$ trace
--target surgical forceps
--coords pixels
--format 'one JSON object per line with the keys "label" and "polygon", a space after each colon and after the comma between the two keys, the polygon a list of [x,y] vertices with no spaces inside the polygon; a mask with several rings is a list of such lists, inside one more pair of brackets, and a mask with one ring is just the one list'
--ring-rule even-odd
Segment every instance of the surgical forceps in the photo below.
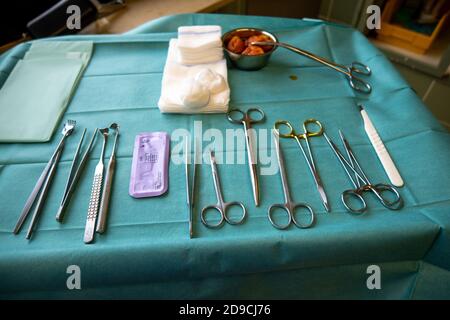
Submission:
{"label": "surgical forceps", "polygon": [[356,74],[364,76],[371,76],[371,69],[367,66],[360,62],[354,62],[349,66],[342,65],[328,60],[324,58],[307,51],[290,45],[285,43],[277,42],[258,42],[251,42],[250,45],[277,46],[282,47],[313,60],[335,70],[336,71],[341,73],[346,76],[351,87],[355,90],[366,94],[370,94],[372,90],[371,85],[361,78],[355,75]]}
{"label": "surgical forceps", "polygon": [[[246,140],[247,158],[249,166],[251,182],[252,186],[254,201],[256,206],[259,206],[260,200],[260,192],[258,175],[257,164],[257,151],[253,144],[254,142],[251,135],[252,124],[260,123],[264,121],[265,117],[264,113],[261,109],[257,108],[252,108],[244,112],[238,109],[233,109],[228,112],[227,117],[230,122],[238,124],[242,124],[244,128]],[[259,116],[254,118],[253,119],[252,114],[258,114]]]}
{"label": "surgical forceps", "polygon": [[[352,183],[355,189],[346,190],[342,193],[341,198],[343,204],[350,213],[357,214],[363,214],[367,209],[367,205],[363,197],[364,193],[369,191],[374,193],[383,206],[390,210],[400,210],[403,206],[403,200],[396,188],[389,184],[379,184],[373,185],[365,174],[355,156],[348,142],[341,131],[339,131],[340,137],[348,157],[348,161],[338,148],[324,132],[324,136]],[[361,204],[361,208],[354,208],[350,203],[351,198],[356,199]],[[382,194],[385,192],[389,192],[394,196],[394,200],[390,201]]]}
{"label": "surgical forceps", "polygon": [[[304,203],[294,203],[291,196],[287,178],[286,170],[284,160],[279,141],[278,137],[274,133],[274,138],[280,173],[284,196],[285,204],[274,204],[268,208],[268,217],[270,222],[272,226],[280,230],[285,230],[293,223],[298,227],[303,229],[310,228],[314,223],[315,218],[315,214],[312,208],[308,204]],[[295,211],[300,208],[304,208],[308,211],[310,216],[310,220],[308,224],[304,225],[298,222],[295,216]],[[276,222],[273,218],[273,213],[276,208],[280,208],[286,212],[288,217],[288,222],[285,224],[280,224]]]}
{"label": "surgical forceps", "polygon": [[[197,171],[197,160],[198,162],[197,153],[197,142],[198,141],[194,140],[194,158],[192,162],[189,150],[190,149],[189,144],[190,143],[189,138],[186,138],[185,151],[185,167],[186,197],[186,201],[188,208],[189,232],[189,236],[191,240],[193,237],[193,213],[195,202],[196,181]],[[192,177],[191,178],[190,169],[192,163],[193,167]]]}
{"label": "surgical forceps", "polygon": [[[214,229],[220,228],[223,224],[225,220],[229,225],[238,225],[243,223],[246,217],[247,213],[245,206],[240,202],[225,202],[223,198],[223,193],[221,188],[220,181],[215,158],[215,154],[212,149],[210,152],[210,160],[214,184],[217,200],[217,204],[211,205],[204,207],[201,213],[201,220],[204,225],[209,228]],[[242,210],[242,216],[237,220],[230,219],[230,218],[227,214],[228,209],[234,206],[240,206]],[[218,223],[214,224],[207,221],[206,217],[206,213],[213,210],[218,211],[220,215],[220,219]]]}
{"label": "surgical forceps", "polygon": [[47,164],[28,198],[17,223],[13,231],[14,234],[18,234],[23,224],[30,213],[30,211],[34,203],[36,203],[32,217],[32,219],[27,232],[26,239],[30,239],[41,212],[53,178],[67,138],[75,131],[76,121],[72,120],[67,120],[61,133],[62,137],[50,159]]}
{"label": "surgical forceps", "polygon": [[60,204],[58,211],[56,215],[56,219],[59,223],[63,221],[65,211],[69,203],[73,193],[76,185],[86,164],[94,142],[98,129],[95,130],[87,147],[80,161],[78,163],[78,159],[80,155],[81,149],[87,129],[84,129],[82,136],[78,145],[73,159],[65,189]]}
{"label": "surgical forceps", "polygon": [[[314,159],[309,142],[309,137],[314,137],[319,136],[324,134],[323,125],[317,120],[313,119],[309,119],[303,122],[303,128],[304,132],[300,134],[296,133],[296,132],[292,126],[288,121],[277,121],[274,127],[278,135],[282,138],[286,138],[295,139],[297,143],[300,148],[309,168],[312,175],[314,179],[315,183],[323,204],[327,212],[330,212],[330,208],[328,202],[327,196],[320,177],[317,170]],[[312,124],[315,125],[318,127],[318,131],[309,131],[307,126]],[[307,154],[301,142],[302,139],[305,140],[308,152]]]}

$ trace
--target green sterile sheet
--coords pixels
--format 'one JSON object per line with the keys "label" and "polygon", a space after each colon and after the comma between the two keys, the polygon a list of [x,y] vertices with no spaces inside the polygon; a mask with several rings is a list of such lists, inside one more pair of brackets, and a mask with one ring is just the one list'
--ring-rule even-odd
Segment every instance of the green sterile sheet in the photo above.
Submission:
{"label": "green sterile sheet", "polygon": [[[27,198],[59,139],[58,133],[47,143],[0,144],[0,298],[193,298],[256,298],[295,299],[299,298],[416,299],[450,298],[450,135],[437,121],[387,59],[361,33],[344,26],[309,20],[224,15],[190,14],[160,18],[123,35],[76,36],[60,37],[58,41],[93,41],[95,50],[63,117],[76,120],[78,128],[67,143],[37,229],[31,241],[25,240],[25,231],[15,236],[12,231]],[[257,72],[245,72],[230,68],[228,76],[231,92],[231,107],[247,108],[257,106],[266,112],[266,121],[254,128],[269,130],[276,120],[287,119],[298,128],[305,119],[315,118],[321,121],[328,135],[339,143],[338,129],[342,129],[367,174],[375,182],[389,182],[365,133],[357,105],[363,103],[405,181],[405,185],[400,191],[406,206],[399,212],[388,211],[371,195],[366,195],[369,211],[360,217],[348,214],[340,201],[340,193],[352,186],[323,137],[310,138],[311,147],[332,208],[332,213],[325,213],[306,164],[296,143],[290,140],[281,140],[293,197],[296,202],[308,202],[317,212],[317,222],[314,228],[303,230],[293,227],[286,231],[275,230],[267,220],[267,207],[283,201],[279,174],[261,176],[261,206],[254,207],[247,164],[218,165],[225,200],[242,201],[247,207],[249,217],[242,226],[225,225],[221,230],[209,230],[200,223],[199,209],[216,202],[209,161],[199,166],[197,200],[194,215],[195,239],[189,240],[188,232],[184,166],[170,162],[169,192],[160,198],[134,199],[128,195],[134,139],[139,132],[166,131],[172,134],[177,128],[193,131],[195,122],[200,120],[204,132],[213,128],[225,133],[227,129],[242,129],[226,120],[225,115],[162,115],[157,108],[169,40],[177,36],[177,26],[220,24],[224,31],[243,26],[259,27],[275,33],[279,39],[342,64],[359,61],[371,67],[373,92],[370,96],[354,93],[344,76],[281,48],[274,53],[267,67]],[[71,202],[63,224],[56,223],[55,217],[75,150],[83,128],[105,127],[114,121],[120,124],[116,171],[106,234],[96,237],[96,244],[86,245],[82,241],[93,174],[100,153],[101,143],[97,142]],[[22,44],[3,54],[0,59],[0,86],[4,84],[18,60],[23,58],[30,44]],[[67,270],[71,264],[81,268],[81,290],[67,290]],[[367,268],[372,265],[380,266],[381,273],[381,290],[369,290]],[[270,150],[260,149],[261,154],[274,154],[272,144]],[[106,153],[107,159],[113,145],[109,142]],[[219,146],[215,151],[219,157],[224,156]],[[204,148],[210,143],[205,133]],[[179,146],[180,141],[172,141],[172,147]]]}
{"label": "green sterile sheet", "polygon": [[32,44],[24,56],[23,60],[19,60],[0,89],[0,142],[45,142],[50,140],[66,108],[80,78],[90,58],[93,45],[91,41],[66,43],[62,42],[40,41]]}

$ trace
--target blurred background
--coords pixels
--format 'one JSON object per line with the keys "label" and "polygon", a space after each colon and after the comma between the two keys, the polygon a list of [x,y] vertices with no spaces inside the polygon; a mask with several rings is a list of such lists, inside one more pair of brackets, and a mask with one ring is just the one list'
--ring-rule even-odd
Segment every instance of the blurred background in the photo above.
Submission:
{"label": "blurred background", "polygon": [[[366,35],[375,46],[382,50],[411,85],[418,95],[441,122],[450,130],[450,81],[448,76],[450,72],[450,0],[348,0],[344,1],[330,0],[313,1],[301,0],[193,0],[186,1],[166,0],[40,0],[31,1],[26,4],[9,1],[2,3],[0,45],[0,53],[21,42],[36,38],[76,33],[87,34],[113,34],[126,32],[148,21],[162,16],[183,13],[214,13],[319,19],[346,24],[358,29]],[[381,30],[368,30],[366,26],[368,5],[378,5],[381,9]],[[76,4],[81,10],[81,30],[69,30],[66,25],[67,17],[67,7]]]}

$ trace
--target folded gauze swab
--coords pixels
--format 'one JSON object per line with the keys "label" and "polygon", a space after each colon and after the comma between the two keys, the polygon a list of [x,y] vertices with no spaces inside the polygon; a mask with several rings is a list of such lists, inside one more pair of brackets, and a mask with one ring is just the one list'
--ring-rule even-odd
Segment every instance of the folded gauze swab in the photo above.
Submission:
{"label": "folded gauze swab", "polygon": [[178,61],[182,64],[187,65],[191,65],[209,63],[223,59],[223,53],[221,37],[221,26],[183,26],[178,28]]}
{"label": "folded gauze swab", "polygon": [[221,37],[222,30],[220,26],[216,26],[182,26],[178,28],[178,38],[179,42],[178,44],[180,51],[185,52],[191,52],[195,51],[208,49],[222,46]]}
{"label": "folded gauze swab", "polygon": [[200,54],[181,54],[179,50],[178,49],[177,60],[180,64],[187,65],[194,65],[208,63],[216,62],[217,61],[223,59],[223,49],[221,48],[212,48],[214,49],[209,49]]}
{"label": "folded gauze swab", "polygon": [[204,63],[191,66],[180,64],[179,59],[178,39],[171,39],[163,75],[161,95],[158,105],[162,113],[227,113],[230,94],[230,91],[227,80],[227,68],[225,59],[221,59],[211,63]]}

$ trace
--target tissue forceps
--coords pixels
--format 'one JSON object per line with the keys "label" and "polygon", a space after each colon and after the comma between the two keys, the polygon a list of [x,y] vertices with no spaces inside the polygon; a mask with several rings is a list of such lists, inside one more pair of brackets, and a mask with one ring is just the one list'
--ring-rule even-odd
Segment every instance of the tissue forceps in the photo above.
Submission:
{"label": "tissue forceps", "polygon": [[[284,160],[279,141],[278,137],[274,135],[274,139],[275,143],[278,162],[279,166],[282,185],[285,203],[281,204],[274,204],[268,208],[268,217],[270,222],[272,226],[280,230],[286,230],[293,222],[298,228],[305,229],[311,227],[314,223],[315,218],[315,214],[312,208],[308,204],[304,203],[294,203],[291,196],[287,178],[286,170]],[[298,222],[295,217],[295,211],[300,208],[305,208],[309,213],[310,217],[310,221],[308,224],[304,225]],[[287,214],[288,218],[288,222],[282,225],[276,222],[273,218],[273,213],[276,208],[284,210]]]}
{"label": "tissue forceps", "polygon": [[[242,124],[244,128],[246,140],[247,158],[249,166],[251,182],[252,186],[254,201],[256,206],[259,206],[260,200],[260,191],[258,175],[257,162],[257,150],[254,146],[254,141],[252,138],[250,130],[252,129],[252,124],[260,123],[265,120],[265,114],[261,109],[257,108],[252,108],[244,112],[238,109],[233,109],[228,112],[227,117],[230,122],[238,124]],[[258,114],[259,116],[254,118],[253,119],[252,114]]]}
{"label": "tissue forceps", "polygon": [[[319,136],[324,134],[323,125],[317,120],[313,119],[309,119],[303,122],[303,133],[297,133],[289,122],[284,120],[276,122],[274,128],[278,135],[282,138],[286,138],[295,139],[307,163],[309,169],[312,175],[323,204],[327,212],[330,212],[330,208],[328,202],[327,196],[321,179],[319,175],[316,167],[315,162],[311,149],[309,142],[309,138]],[[316,131],[312,131],[308,130],[308,125],[312,125],[310,124],[316,125],[319,129]],[[300,140],[305,140],[308,152],[307,154]]]}
{"label": "tissue forceps", "polygon": [[[354,189],[350,189],[343,192],[341,196],[341,201],[349,212],[355,214],[363,214],[367,209],[367,204],[363,197],[363,193],[371,191],[381,203],[385,207],[390,210],[400,210],[403,206],[403,200],[396,188],[389,184],[379,184],[373,185],[365,174],[355,156],[348,142],[341,131],[339,131],[340,137],[348,157],[348,161],[344,156],[336,145],[331,140],[324,132],[325,138],[341,164],[354,187]],[[353,207],[350,203],[351,198],[357,200],[362,206],[358,208]],[[385,192],[390,192],[394,197],[393,201],[388,200],[383,194]]]}
{"label": "tissue forceps", "polygon": [[14,234],[20,233],[19,232],[30,212],[30,210],[35,202],[39,193],[39,197],[36,205],[31,223],[27,235],[28,240],[33,232],[33,228],[36,223],[41,211],[49,188],[56,169],[57,164],[61,155],[66,139],[75,131],[76,121],[72,120],[67,120],[61,133],[63,136],[59,142],[57,147],[47,164],[28,198],[20,216],[13,231]]}
{"label": "tissue forceps", "polygon": [[[201,213],[201,220],[203,224],[207,227],[212,229],[216,229],[221,227],[225,221],[231,225],[238,225],[243,223],[246,217],[247,213],[245,206],[240,202],[225,202],[223,198],[223,193],[221,188],[220,181],[215,158],[215,154],[212,149],[210,152],[210,157],[211,167],[214,184],[217,200],[216,204],[204,207]],[[235,206],[241,207],[242,211],[242,216],[237,220],[233,220],[228,217],[227,212],[229,208]],[[207,221],[206,217],[206,213],[213,210],[218,211],[220,215],[220,219],[218,223],[214,224]]]}
{"label": "tissue forceps", "polygon": [[56,215],[56,219],[59,223],[63,221],[65,211],[70,201],[72,195],[75,189],[77,183],[86,164],[94,142],[98,129],[95,130],[87,147],[81,159],[77,165],[78,158],[80,155],[81,149],[87,129],[84,129],[82,136],[78,145],[73,159],[65,189]]}
{"label": "tissue forceps", "polygon": [[285,43],[277,42],[257,42],[251,42],[251,45],[273,46],[273,45],[282,47],[313,60],[335,70],[336,71],[341,73],[346,76],[351,87],[355,90],[367,94],[371,94],[372,88],[370,84],[361,78],[356,75],[371,76],[371,69],[363,63],[359,62],[354,62],[349,66],[342,65],[328,60],[322,57],[320,57],[312,53]]}
{"label": "tissue forceps", "polygon": [[190,157],[189,149],[189,140],[187,137],[185,148],[185,165],[186,199],[186,203],[188,207],[189,231],[189,236],[191,240],[193,237],[193,212],[195,200],[196,181],[197,171],[197,142],[198,141],[194,140],[194,152],[193,167],[192,180],[190,174],[190,166],[192,161],[192,157]]}

